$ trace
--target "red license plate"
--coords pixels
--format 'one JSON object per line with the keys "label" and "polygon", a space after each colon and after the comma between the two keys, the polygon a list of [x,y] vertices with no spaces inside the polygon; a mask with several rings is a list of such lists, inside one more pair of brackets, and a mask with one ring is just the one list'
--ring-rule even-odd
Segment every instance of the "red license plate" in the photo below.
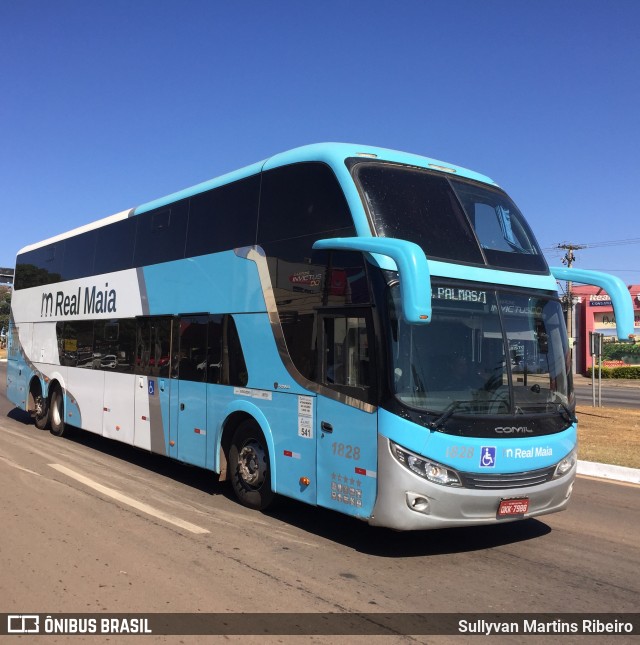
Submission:
{"label": "red license plate", "polygon": [[529,498],[519,498],[517,499],[507,499],[501,500],[498,509],[497,516],[499,517],[518,516],[527,513],[529,504]]}

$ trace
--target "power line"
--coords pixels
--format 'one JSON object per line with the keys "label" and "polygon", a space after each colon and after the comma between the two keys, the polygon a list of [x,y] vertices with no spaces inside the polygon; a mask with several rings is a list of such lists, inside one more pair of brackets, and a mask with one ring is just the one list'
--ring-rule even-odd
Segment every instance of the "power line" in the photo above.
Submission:
{"label": "power line", "polygon": [[[566,242],[542,249],[545,254],[550,257],[560,257],[563,263],[571,267],[572,263],[576,261],[574,251],[581,250],[587,250],[592,248],[611,247],[625,245],[629,245],[640,244],[640,238],[630,238],[623,240],[615,240],[580,244],[568,243]],[[608,269],[600,268],[599,271],[608,271],[612,273],[636,273],[639,269]]]}
{"label": "power line", "polygon": [[640,244],[640,238],[627,238],[629,239],[621,240],[606,241],[578,244],[571,244],[565,243],[542,249],[543,252],[557,251],[559,249],[566,249],[570,246],[574,249],[584,249],[608,247],[628,245]]}

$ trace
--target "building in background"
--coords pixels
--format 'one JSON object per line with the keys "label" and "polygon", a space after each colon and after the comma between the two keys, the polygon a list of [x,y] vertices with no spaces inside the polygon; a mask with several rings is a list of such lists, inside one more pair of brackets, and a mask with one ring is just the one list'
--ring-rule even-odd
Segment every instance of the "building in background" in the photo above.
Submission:
{"label": "building in background", "polygon": [[[585,373],[592,364],[592,358],[590,353],[589,332],[595,332],[605,334],[604,342],[617,343],[616,332],[616,323],[610,298],[602,289],[590,286],[578,286],[574,285],[572,289],[575,305],[575,317],[576,321],[574,354],[576,358],[576,372]],[[603,366],[615,367],[626,365],[640,365],[640,352],[630,347],[629,351],[624,353],[624,348],[618,347],[616,352],[603,352],[604,358]],[[636,344],[640,343],[640,285],[629,285],[629,290],[631,294],[634,306],[634,312]]]}
{"label": "building in background", "polygon": [[0,268],[0,286],[5,286],[12,287],[13,283],[14,273],[13,269],[4,268]]}

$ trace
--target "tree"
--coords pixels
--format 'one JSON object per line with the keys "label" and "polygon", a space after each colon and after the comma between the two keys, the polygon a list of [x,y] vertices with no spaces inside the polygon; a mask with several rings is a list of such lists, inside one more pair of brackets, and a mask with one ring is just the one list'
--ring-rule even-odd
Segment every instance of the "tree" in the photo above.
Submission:
{"label": "tree", "polygon": [[640,343],[633,344],[629,343],[608,342],[603,344],[603,360],[621,360],[627,363],[632,364],[640,363]]}
{"label": "tree", "polygon": [[4,329],[5,334],[8,333],[10,313],[11,309],[11,289],[8,287],[0,286],[0,332]]}

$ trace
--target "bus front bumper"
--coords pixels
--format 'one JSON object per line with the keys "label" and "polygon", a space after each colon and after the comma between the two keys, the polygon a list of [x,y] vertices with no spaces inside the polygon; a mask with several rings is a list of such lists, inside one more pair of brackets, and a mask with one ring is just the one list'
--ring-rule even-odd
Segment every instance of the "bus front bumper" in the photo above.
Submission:
{"label": "bus front bumper", "polygon": [[[564,510],[569,502],[577,469],[576,464],[566,475],[535,486],[486,490],[447,486],[433,483],[413,473],[395,459],[391,452],[389,438],[378,435],[378,492],[375,506],[369,521],[370,525],[382,526],[399,530],[417,530],[502,523],[547,514]],[[498,518],[498,509],[502,499],[528,498],[528,510],[525,514]]]}

